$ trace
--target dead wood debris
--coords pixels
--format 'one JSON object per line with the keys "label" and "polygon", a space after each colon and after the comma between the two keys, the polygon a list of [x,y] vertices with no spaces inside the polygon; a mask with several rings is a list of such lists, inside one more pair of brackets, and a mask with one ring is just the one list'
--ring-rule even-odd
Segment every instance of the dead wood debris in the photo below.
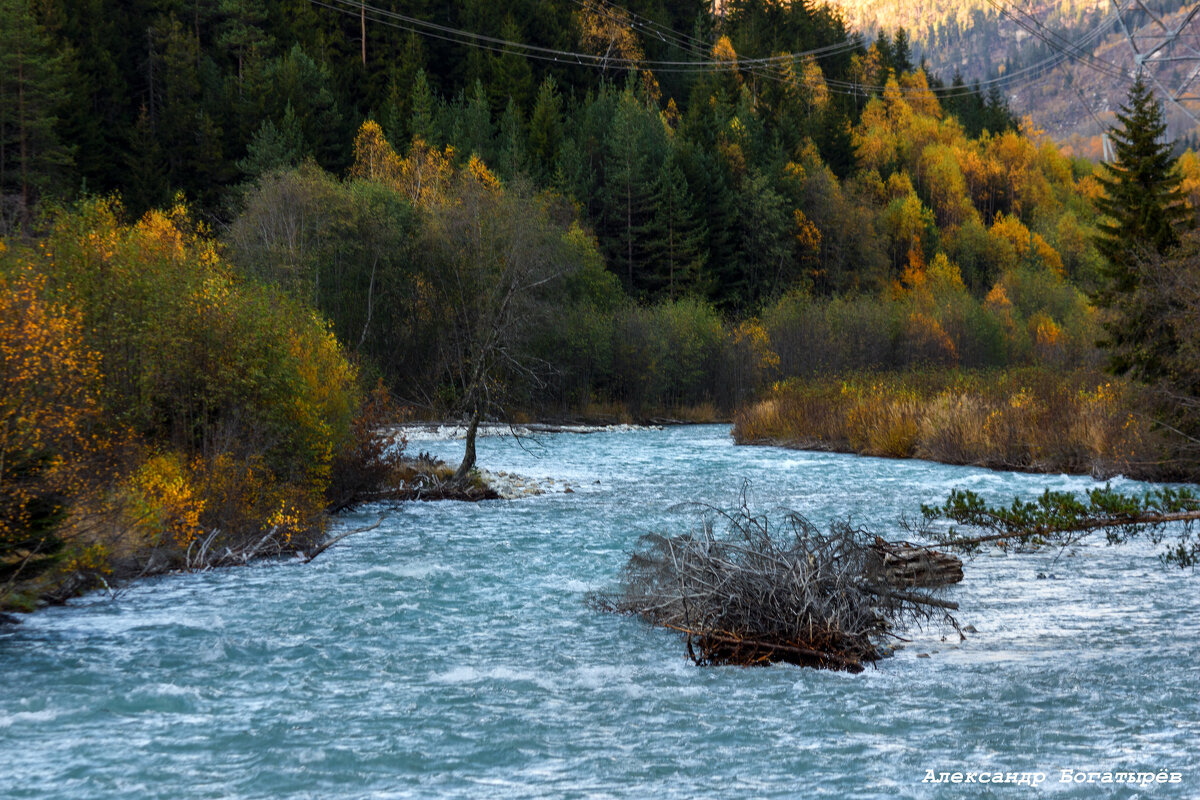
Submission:
{"label": "dead wood debris", "polygon": [[729,513],[711,509],[697,530],[685,535],[646,534],[625,567],[618,590],[592,596],[592,606],[605,611],[638,615],[649,623],[684,633],[689,656],[699,665],[761,665],[780,661],[804,666],[858,672],[882,656],[882,645],[909,624],[936,621],[958,628],[951,614],[958,604],[932,595],[928,588],[962,579],[961,561],[910,543],[889,543],[847,522],[834,522],[823,532],[799,514],[784,511],[778,521],[750,512],[743,499],[742,507]]}

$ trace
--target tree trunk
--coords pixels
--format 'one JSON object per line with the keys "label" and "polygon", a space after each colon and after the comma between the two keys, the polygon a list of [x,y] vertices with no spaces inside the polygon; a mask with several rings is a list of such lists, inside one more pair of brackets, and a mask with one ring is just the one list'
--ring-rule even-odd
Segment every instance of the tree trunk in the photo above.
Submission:
{"label": "tree trunk", "polygon": [[953,555],[903,542],[889,542],[877,537],[872,548],[881,560],[876,567],[881,568],[887,583],[896,587],[933,587],[949,585],[963,581],[962,561]]}
{"label": "tree trunk", "polygon": [[481,414],[478,409],[474,413],[468,428],[464,456],[462,461],[451,480],[452,484],[461,484],[465,482],[476,461],[476,436]]}

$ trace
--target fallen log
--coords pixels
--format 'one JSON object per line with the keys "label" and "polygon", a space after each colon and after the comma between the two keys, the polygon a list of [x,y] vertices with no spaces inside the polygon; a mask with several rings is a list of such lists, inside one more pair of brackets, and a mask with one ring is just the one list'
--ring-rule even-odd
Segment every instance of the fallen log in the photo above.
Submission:
{"label": "fallen log", "polygon": [[962,560],[953,555],[904,541],[892,542],[877,536],[871,548],[880,560],[873,568],[881,570],[888,584],[898,587],[924,588],[950,585],[964,580]]}

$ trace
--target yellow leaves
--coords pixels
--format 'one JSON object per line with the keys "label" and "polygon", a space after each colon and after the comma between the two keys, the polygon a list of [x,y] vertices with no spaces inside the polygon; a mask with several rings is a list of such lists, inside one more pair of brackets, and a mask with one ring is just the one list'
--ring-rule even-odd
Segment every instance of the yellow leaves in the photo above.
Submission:
{"label": "yellow leaves", "polygon": [[931,315],[920,311],[914,311],[907,317],[906,334],[915,347],[934,361],[949,364],[957,363],[958,357],[957,348],[939,320]]}
{"label": "yellow leaves", "polygon": [[883,102],[886,109],[888,118],[891,123],[893,132],[898,132],[903,124],[911,121],[913,114],[913,109],[907,101],[896,79],[893,75],[886,82],[883,94]]}
{"label": "yellow leaves", "polygon": [[917,197],[911,180],[907,172],[903,171],[893,173],[889,176],[884,184],[885,199],[890,200],[898,198]]}
{"label": "yellow leaves", "polygon": [[1013,305],[1008,296],[1006,289],[1002,283],[996,283],[991,289],[987,295],[984,302],[986,308],[994,313],[1006,313],[1011,311]]}
{"label": "yellow leaves", "polygon": [[814,57],[809,56],[804,59],[801,70],[800,82],[810,107],[819,111],[824,111],[828,105],[830,94],[822,71]]}
{"label": "yellow leaves", "polygon": [[136,526],[149,533],[151,543],[158,544],[168,540],[184,550],[203,532],[201,517],[206,505],[205,500],[197,495],[191,474],[177,454],[172,453],[151,457],[133,475],[128,488],[132,507],[133,521]]}
{"label": "yellow leaves", "polygon": [[454,173],[453,164],[454,150],[449,146],[443,151],[425,143],[421,138],[414,138],[407,155],[401,164],[400,180],[397,188],[408,196],[414,204],[428,207],[445,202],[446,188]]}
{"label": "yellow leaves", "polygon": [[734,117],[731,121],[726,132],[723,132],[718,143],[718,148],[734,176],[740,179],[747,172],[747,160],[741,142],[744,137],[745,131],[744,127],[738,118]]}
{"label": "yellow leaves", "polygon": [[1057,275],[1062,276],[1064,272],[1063,261],[1058,252],[1039,234],[1031,232],[1016,216],[998,213],[989,234],[999,241],[1009,243],[1019,260],[1035,259]]}
{"label": "yellow leaves", "polygon": [[767,330],[757,318],[750,318],[739,323],[731,332],[730,337],[733,343],[743,348],[750,356],[751,361],[755,369],[764,370],[778,367],[780,361],[779,357],[772,348]]}
{"label": "yellow leaves", "polygon": [[861,116],[859,124],[852,129],[852,140],[858,159],[864,170],[874,170],[882,174],[886,173],[897,158],[897,137],[887,113],[887,107],[879,98],[873,97],[867,104]]}
{"label": "yellow leaves", "polygon": [[643,52],[628,10],[597,0],[581,0],[579,10],[574,13],[580,33],[580,45],[585,52],[601,57],[606,66],[611,59],[616,68],[634,67],[644,59]]}
{"label": "yellow leaves", "polygon": [[45,301],[45,279],[24,267],[9,275],[0,274],[0,498],[0,558],[4,555],[6,540],[21,539],[31,521],[34,502],[46,497],[42,513],[53,513],[54,504],[68,501],[82,475],[84,457],[93,449],[90,429],[99,417],[100,376],[97,356],[82,345],[81,317],[69,309]]}
{"label": "yellow leaves", "polygon": [[1086,199],[1094,206],[1097,200],[1105,196],[1105,191],[1099,180],[1092,174],[1088,174],[1079,179],[1075,185],[1075,191]]}
{"label": "yellow leaves", "polygon": [[66,559],[63,565],[63,571],[69,574],[74,573],[91,573],[112,574],[109,549],[104,543],[95,543],[76,550]]}
{"label": "yellow leaves", "polygon": [[807,218],[801,210],[795,209],[793,214],[795,229],[794,235],[804,257],[815,257],[821,247],[821,232],[813,222]]}
{"label": "yellow leaves", "polygon": [[1182,176],[1181,189],[1188,207],[1194,211],[1200,210],[1200,157],[1193,150],[1189,149],[1179,157],[1177,164],[1177,168]]}
{"label": "yellow leaves", "polygon": [[1045,136],[1046,131],[1038,126],[1034,121],[1031,115],[1027,114],[1021,118],[1019,125],[1019,129],[1022,135],[1033,140],[1038,140]]}
{"label": "yellow leaves", "polygon": [[666,106],[660,113],[660,117],[666,130],[671,133],[678,127],[682,120],[682,116],[673,97],[669,98]]}
{"label": "yellow leaves", "polygon": [[1041,360],[1045,362],[1051,362],[1060,357],[1066,342],[1066,337],[1061,326],[1044,311],[1039,311],[1032,315],[1027,323],[1034,346]]}
{"label": "yellow leaves", "polygon": [[[454,150],[449,146],[442,150],[428,144],[420,137],[414,137],[407,154],[403,159],[398,156],[384,135],[381,127],[374,120],[367,120],[361,126],[354,143],[355,160],[350,170],[350,177],[380,183],[404,194],[416,205],[431,206],[443,201],[446,185],[453,175]],[[478,179],[485,176],[475,173],[483,164],[474,156],[467,169]]]}
{"label": "yellow leaves", "polygon": [[903,95],[909,107],[918,114],[940,119],[943,113],[939,102],[929,86],[924,70],[919,69],[913,72],[902,75],[899,80],[900,87],[904,89]]}
{"label": "yellow leaves", "polygon": [[722,34],[713,47],[711,53],[713,60],[724,62],[725,68],[736,71],[738,62],[738,57],[728,36]]}
{"label": "yellow leaves", "polygon": [[21,455],[49,448],[55,450],[78,446],[86,428],[99,412],[99,356],[82,345],[82,317],[76,312],[44,299],[46,279],[22,268],[11,276],[0,276],[0,387],[0,484],[8,481],[4,468],[14,468]]}
{"label": "yellow leaves", "polygon": [[927,277],[935,292],[960,292],[966,290],[958,265],[950,261],[944,253],[938,252],[926,271]]}
{"label": "yellow leaves", "polygon": [[373,120],[366,120],[360,128],[354,142],[354,162],[350,170],[350,177],[366,180],[370,180],[395,187],[401,179],[401,165],[400,158],[387,140],[380,125]]}
{"label": "yellow leaves", "polygon": [[918,289],[922,287],[926,280],[924,259],[919,247],[911,247],[908,252],[906,264],[901,276],[902,283],[910,290]]}
{"label": "yellow leaves", "polygon": [[483,187],[490,191],[497,192],[501,190],[501,183],[498,177],[490,171],[481,159],[472,153],[467,165],[467,171],[469,175]]}

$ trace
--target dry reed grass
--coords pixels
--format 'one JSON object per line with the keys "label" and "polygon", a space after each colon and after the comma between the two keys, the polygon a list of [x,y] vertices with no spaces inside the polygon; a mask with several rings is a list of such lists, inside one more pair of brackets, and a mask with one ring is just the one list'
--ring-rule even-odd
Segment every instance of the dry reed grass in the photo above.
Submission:
{"label": "dry reed grass", "polygon": [[1143,478],[1160,478],[1166,452],[1163,440],[1137,412],[1137,390],[1126,383],[1088,370],[1060,373],[1040,368],[1003,371],[967,373],[949,371],[855,376],[844,379],[794,380],[774,385],[766,397],[739,410],[734,416],[734,440],[746,444],[776,444],[807,449],[827,449],[877,456],[922,458],[946,463],[1040,472],[1065,472],[1105,477],[1120,473]]}

